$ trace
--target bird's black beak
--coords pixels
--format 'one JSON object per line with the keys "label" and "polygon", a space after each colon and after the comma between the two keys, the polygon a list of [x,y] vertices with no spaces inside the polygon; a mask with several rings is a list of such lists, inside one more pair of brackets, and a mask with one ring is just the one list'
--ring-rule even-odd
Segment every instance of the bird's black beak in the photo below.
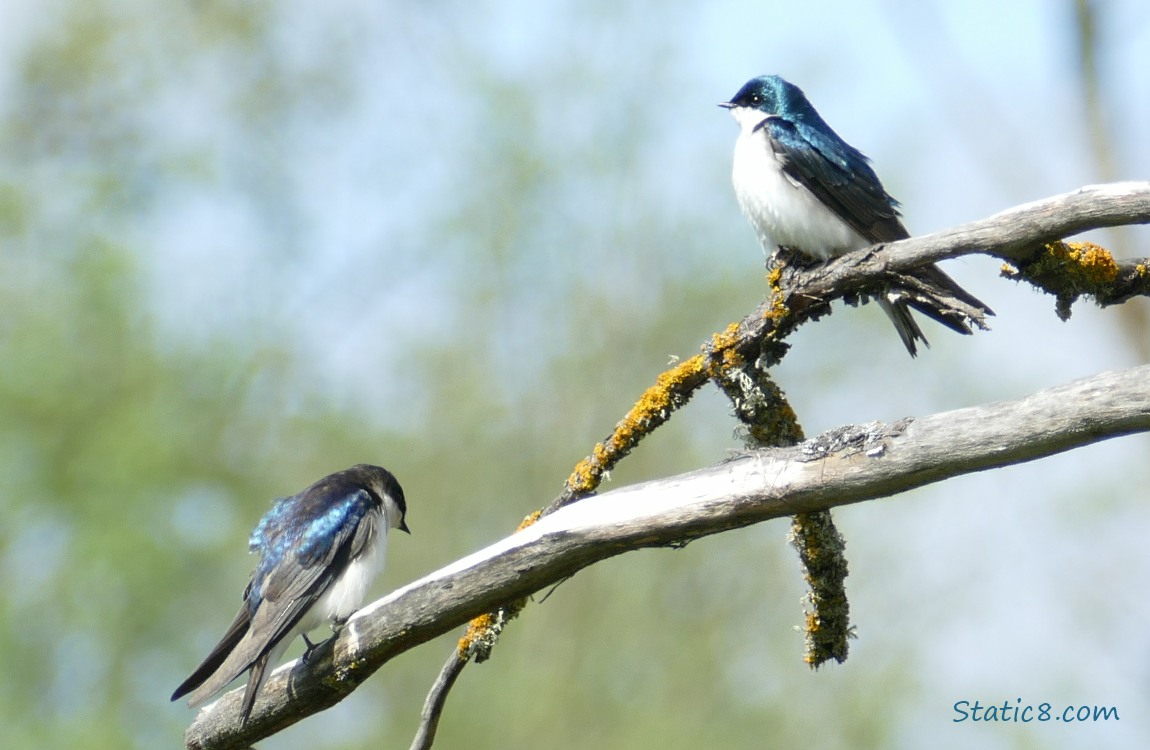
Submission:
{"label": "bird's black beak", "polygon": [[405,519],[398,525],[397,529],[406,533],[411,534],[410,530],[407,525]]}
{"label": "bird's black beak", "polygon": [[727,109],[731,109],[735,107],[735,103],[727,101],[729,102],[723,102],[718,104],[719,107]]}

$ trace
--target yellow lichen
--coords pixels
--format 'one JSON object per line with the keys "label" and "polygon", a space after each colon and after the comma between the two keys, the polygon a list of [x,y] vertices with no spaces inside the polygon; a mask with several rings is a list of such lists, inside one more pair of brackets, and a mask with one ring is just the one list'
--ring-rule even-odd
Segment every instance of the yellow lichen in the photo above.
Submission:
{"label": "yellow lichen", "polygon": [[654,385],[646,389],[629,411],[617,424],[607,442],[595,444],[591,456],[578,463],[567,481],[568,490],[576,494],[585,494],[595,490],[604,474],[622,457],[637,445],[639,441],[655,427],[663,422],[688,394],[690,381],[700,376],[704,366],[704,356],[697,355],[679,363],[658,376]]}
{"label": "yellow lichen", "polygon": [[702,370],[703,364],[702,355],[696,355],[679,363],[674,367],[660,374],[657,378],[654,388],[667,392],[677,389],[697,375]]}
{"label": "yellow lichen", "polygon": [[537,510],[526,516],[516,529],[516,532],[524,530],[537,522],[542,514],[542,510]]}
{"label": "yellow lichen", "polygon": [[782,271],[780,267],[775,267],[767,274],[767,281],[770,292],[770,298],[771,304],[763,317],[776,321],[788,314],[789,311],[784,302],[784,295],[781,285]]}
{"label": "yellow lichen", "polygon": [[465,634],[457,643],[457,656],[462,662],[474,658],[478,663],[486,660],[506,625],[520,613],[526,605],[528,599],[520,598],[493,611],[472,619]]}
{"label": "yellow lichen", "polygon": [[807,639],[807,647],[804,651],[803,658],[804,663],[813,668],[817,668],[824,660],[814,647],[813,644],[817,639],[821,623],[818,614],[812,611],[807,611],[805,619],[805,631]]}
{"label": "yellow lichen", "polygon": [[711,354],[708,360],[707,373],[709,377],[714,378],[733,368],[741,367],[745,361],[737,348],[740,341],[738,323],[731,323],[721,332],[713,335],[709,346]]}
{"label": "yellow lichen", "polygon": [[805,617],[806,623],[806,631],[813,634],[819,630],[821,623],[817,613],[813,612],[807,612]]}
{"label": "yellow lichen", "polygon": [[1015,273],[1003,273],[1009,278],[1024,279],[1038,288],[1056,296],[1056,313],[1063,321],[1070,317],[1072,304],[1085,294],[1101,302],[1108,299],[1120,274],[1119,265],[1107,250],[1093,243],[1056,241],[1047,244],[1035,259],[1019,267]]}
{"label": "yellow lichen", "polygon": [[495,623],[495,618],[493,614],[489,613],[478,616],[470,621],[466,633],[459,641],[457,647],[457,652],[460,659],[465,659],[474,641],[482,637]]}
{"label": "yellow lichen", "polygon": [[697,355],[681,362],[658,376],[655,384],[646,390],[616,428],[614,435],[616,442],[629,449],[647,432],[652,420],[665,418],[679,396],[683,385],[702,370],[703,362],[703,355]]}
{"label": "yellow lichen", "polygon": [[1049,275],[1073,284],[1084,292],[1091,292],[1103,285],[1112,283],[1119,274],[1118,264],[1107,250],[1093,243],[1087,242],[1070,243],[1059,241],[1045,245],[1046,254],[1026,269],[1027,274],[1033,278],[1041,279]]}
{"label": "yellow lichen", "polygon": [[[585,458],[578,463],[566,482],[571,491],[580,494],[593,490],[595,485],[594,474],[594,461],[590,458]],[[600,448],[602,444],[597,444],[595,448]]]}
{"label": "yellow lichen", "polygon": [[1087,242],[1063,243],[1068,249],[1068,257],[1077,264],[1088,281],[1094,285],[1111,283],[1117,278],[1119,271],[1118,264],[1107,250],[1093,243]]}

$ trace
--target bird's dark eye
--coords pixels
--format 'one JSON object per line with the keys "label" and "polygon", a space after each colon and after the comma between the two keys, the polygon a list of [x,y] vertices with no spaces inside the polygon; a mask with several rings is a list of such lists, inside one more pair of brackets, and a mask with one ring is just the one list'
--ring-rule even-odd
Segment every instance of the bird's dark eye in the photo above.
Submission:
{"label": "bird's dark eye", "polygon": [[753,105],[757,105],[762,103],[763,99],[761,95],[756,93],[751,95],[750,100]]}

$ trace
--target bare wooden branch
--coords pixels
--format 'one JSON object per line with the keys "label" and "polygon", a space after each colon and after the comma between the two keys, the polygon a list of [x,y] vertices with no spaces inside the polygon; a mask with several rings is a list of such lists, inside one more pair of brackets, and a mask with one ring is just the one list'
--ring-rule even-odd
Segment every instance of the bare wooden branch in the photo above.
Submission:
{"label": "bare wooden branch", "polygon": [[[799,270],[789,277],[779,299],[768,299],[740,322],[733,350],[752,360],[762,354],[767,365],[778,361],[786,350],[780,339],[799,325],[821,314],[830,302],[881,286],[882,282],[898,278],[901,272],[946,259],[977,253],[998,257],[1022,269],[1040,260],[1048,244],[1088,230],[1118,226],[1150,223],[1150,180],[1087,186],[1075,191],[1014,207],[987,218],[930,234],[853,252],[812,268]],[[1150,296],[1150,260],[1143,258],[1113,260],[1113,273],[1089,291],[1100,305],[1118,304],[1136,296]],[[1023,274],[1016,273],[1058,296],[1064,292]],[[706,352],[711,359],[724,353],[712,347]]]}
{"label": "bare wooden branch", "polygon": [[425,750],[432,746],[448,693],[468,662],[456,650],[452,652],[428,694],[420,716],[420,723],[409,750]]}
{"label": "bare wooden branch", "polygon": [[243,690],[235,690],[201,711],[184,738],[188,748],[242,748],[342,699],[394,656],[449,631],[504,602],[532,594],[600,560],[641,548],[671,545],[771,519],[883,497],[958,475],[1028,461],[1121,435],[1150,430],[1150,365],[1124,371],[1101,374],[1021,398],[914,419],[839,428],[793,447],[745,453],[716,466],[597,495],[561,509],[529,527],[398,590],[358,612],[335,638],[316,649],[306,663],[292,662],[270,677],[246,726],[239,727],[237,710]]}
{"label": "bare wooden branch", "polygon": [[946,259],[972,254],[985,254],[1016,262],[1024,262],[1042,245],[1093,229],[1150,223],[1150,181],[1125,182],[1086,186],[1074,191],[1016,206],[989,217],[962,225],[853,253],[826,264],[833,272],[822,276],[824,283],[833,287],[838,266],[857,268],[857,272],[845,273],[839,282],[853,280],[857,274],[905,270]]}

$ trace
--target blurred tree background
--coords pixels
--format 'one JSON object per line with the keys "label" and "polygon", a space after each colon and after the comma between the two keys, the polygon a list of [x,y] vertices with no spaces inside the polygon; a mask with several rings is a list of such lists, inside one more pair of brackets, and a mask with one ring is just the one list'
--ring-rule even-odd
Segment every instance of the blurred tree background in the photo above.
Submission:
{"label": "blurred tree background", "polygon": [[[0,747],[177,747],[193,713],[166,698],[223,632],[254,562],[244,554],[247,534],[273,498],[361,460],[392,468],[408,492],[413,537],[394,540],[379,595],[502,536],[558,492],[568,472],[672,357],[683,355],[763,298],[762,256],[727,182],[736,126],[715,106],[753,75],[775,71],[800,84],[841,135],[871,155],[915,233],[938,229],[1101,179],[1146,178],[1150,164],[1150,9],[1140,2],[900,3],[576,3],[185,2],[16,0],[0,9]],[[801,581],[781,523],[700,540],[685,550],[630,554],[582,573],[513,625],[490,663],[468,670],[449,702],[438,747],[970,747],[1145,747],[1150,739],[1150,607],[1138,587],[1148,576],[1145,438],[1135,438],[937,487],[835,513],[848,536],[857,640],[849,663],[811,674],[801,662]],[[794,337],[795,350],[776,374],[810,433],[848,422],[898,418],[1012,396],[1147,357],[1146,305],[1055,320],[1052,301],[996,279],[997,263],[971,258],[947,269],[1000,312],[992,333],[964,339],[930,327],[933,349],[911,362],[876,309],[845,309]],[[269,748],[406,748],[429,684],[451,645],[447,638],[396,659],[346,702],[260,745]],[[709,390],[628,460],[613,478],[619,484],[711,464],[739,444],[722,398]],[[952,724],[955,700],[1117,705],[1122,722],[1069,726]],[[1145,256],[1148,235],[1140,229],[1095,239]]]}

